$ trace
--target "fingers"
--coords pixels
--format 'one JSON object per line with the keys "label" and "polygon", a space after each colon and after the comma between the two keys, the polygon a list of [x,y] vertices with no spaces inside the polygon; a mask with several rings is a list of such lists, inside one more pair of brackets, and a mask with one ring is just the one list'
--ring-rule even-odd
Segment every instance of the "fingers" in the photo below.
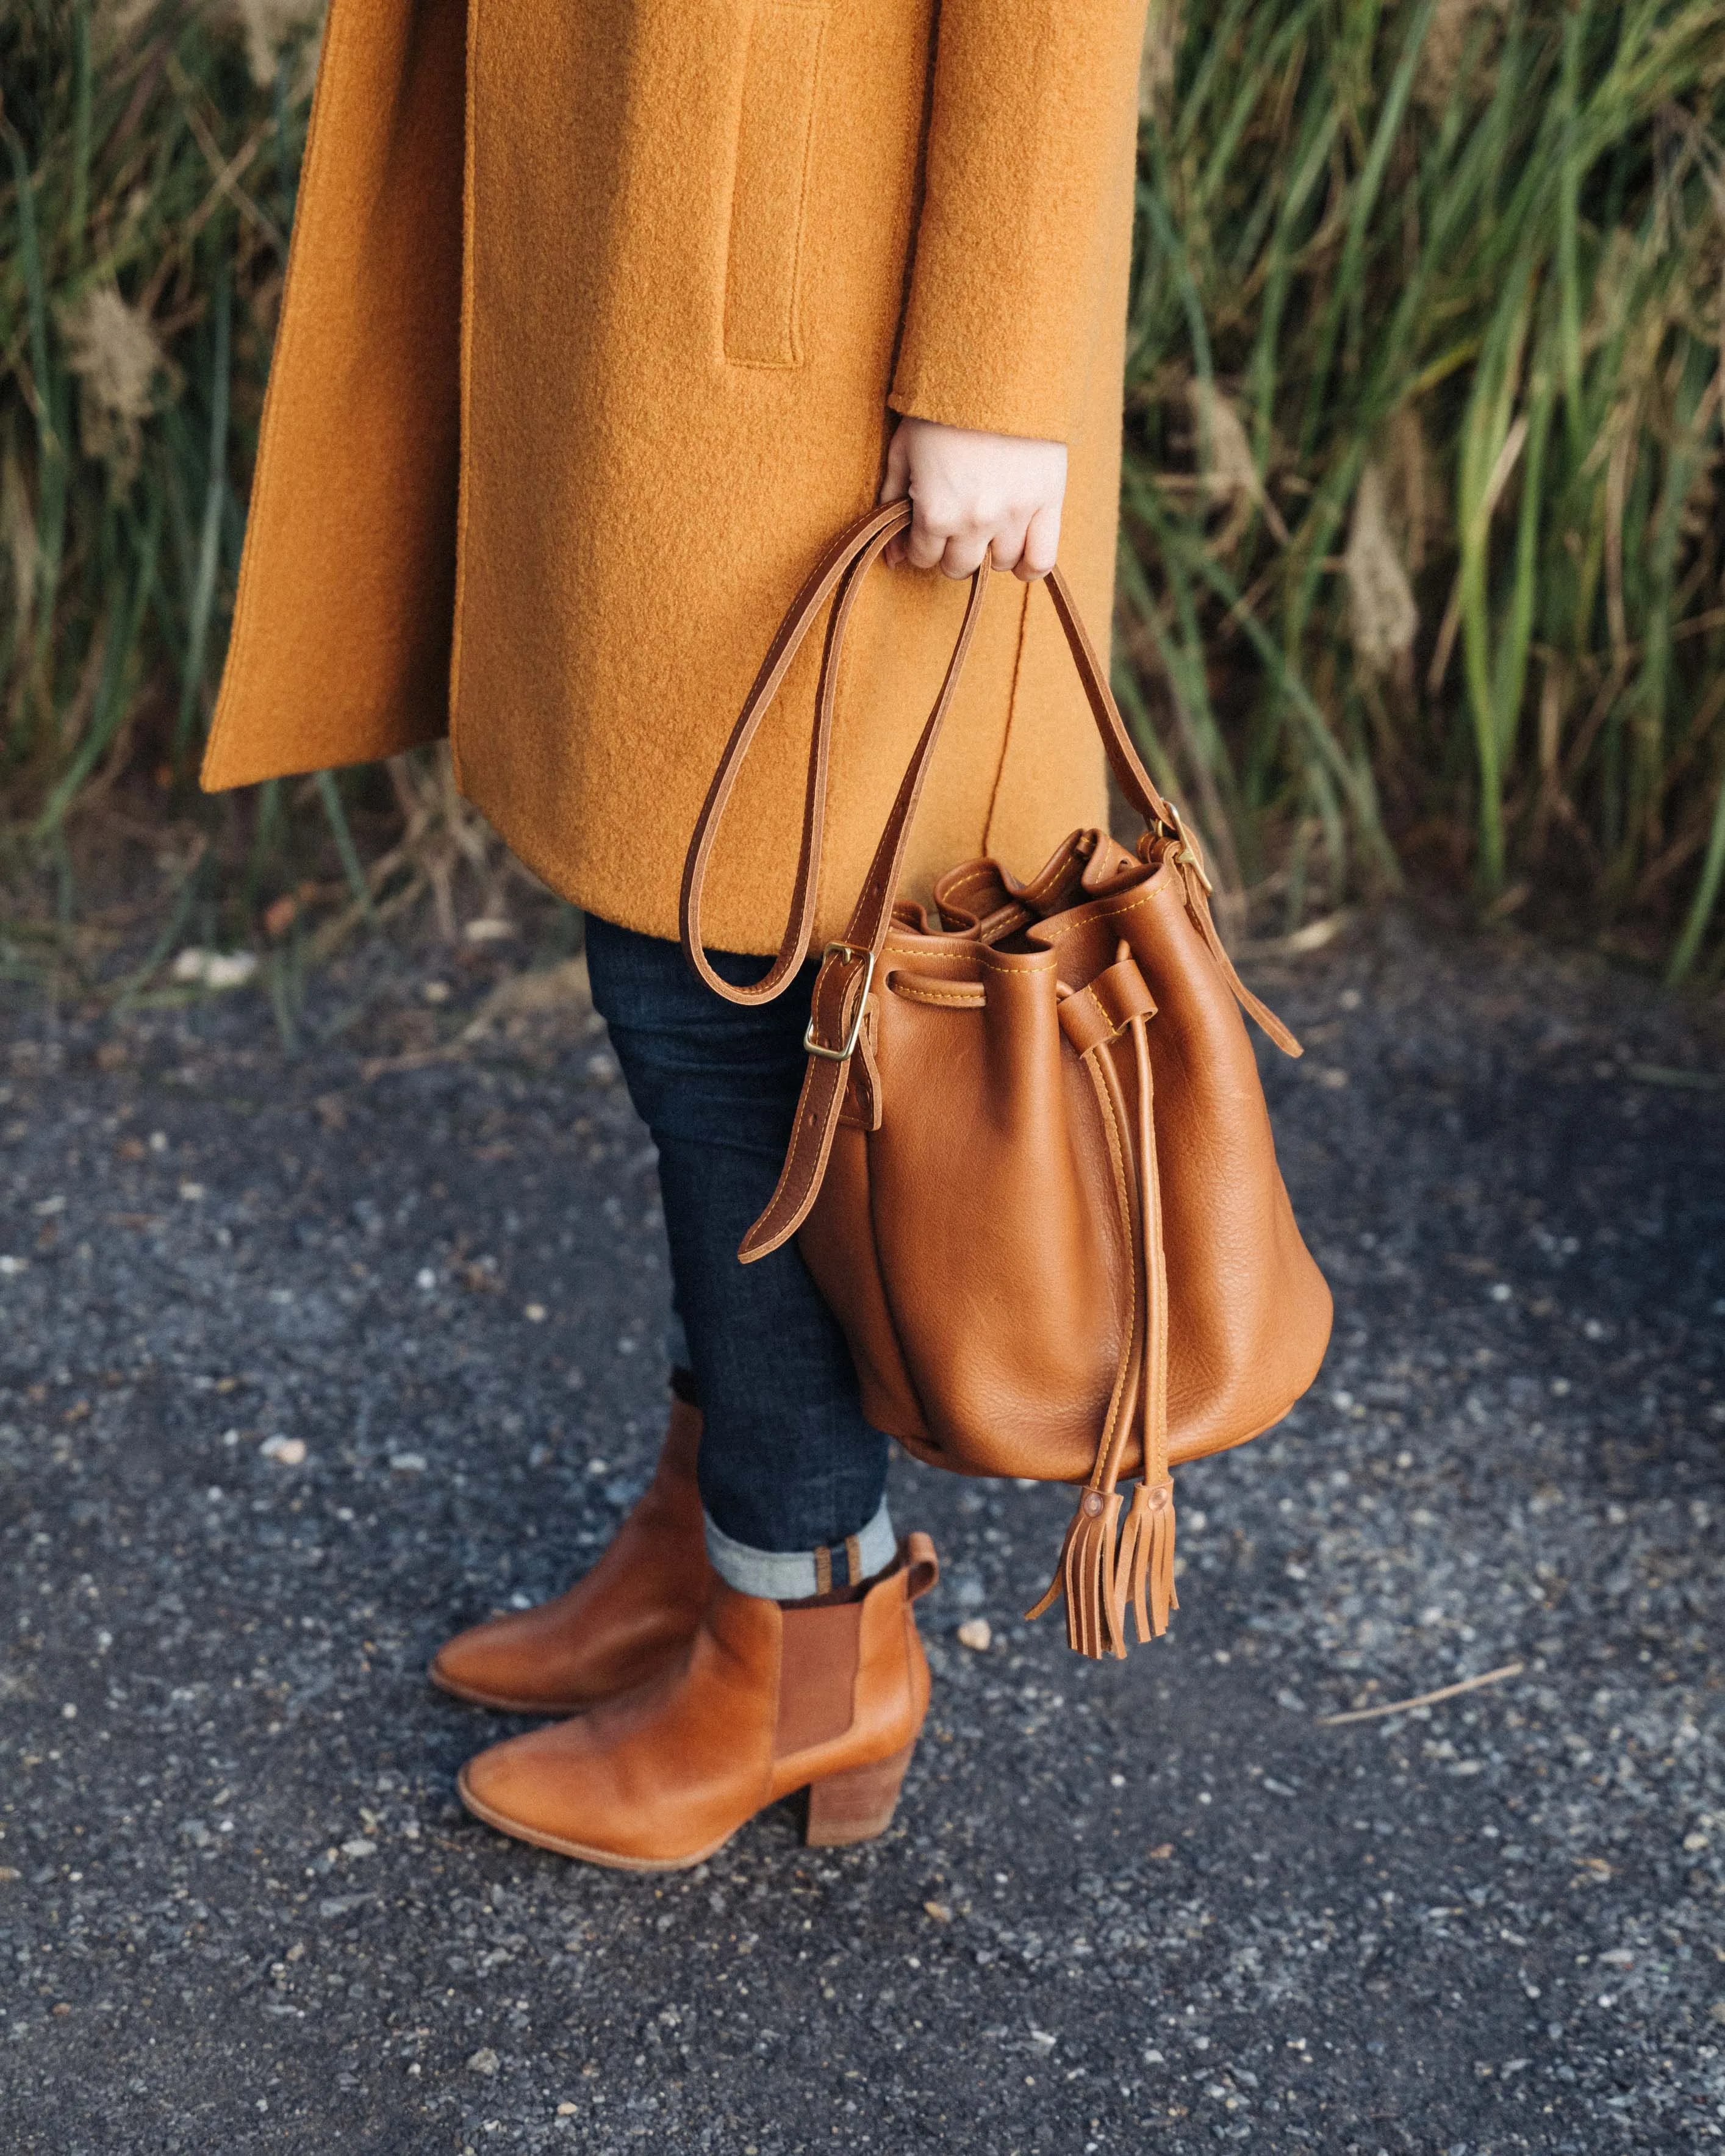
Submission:
{"label": "fingers", "polygon": [[972,577],[991,550],[992,536],[987,529],[973,526],[948,538],[939,558],[939,566],[945,576],[962,580]]}
{"label": "fingers", "polygon": [[1027,580],[1045,576],[1055,562],[1066,474],[1066,449],[1060,443],[983,434],[909,417],[899,419],[889,444],[881,501],[910,498],[914,507],[911,528],[886,549],[886,560],[959,579],[972,576],[983,561]]}
{"label": "fingers", "polygon": [[913,497],[913,520],[905,539],[905,561],[912,568],[926,571],[943,566],[946,549],[953,535],[947,521],[936,515],[932,515],[924,502]]}
{"label": "fingers", "polygon": [[1004,520],[993,534],[989,550],[992,567],[1004,572],[1017,572],[1022,557],[1029,518],[1022,509]]}
{"label": "fingers", "polygon": [[1058,499],[1040,507],[1029,520],[1019,557],[1011,566],[1020,580],[1029,582],[1045,578],[1055,565],[1060,524],[1061,504]]}
{"label": "fingers", "polygon": [[996,569],[1015,568],[1022,552],[1029,513],[1022,507],[998,507],[986,500],[967,508],[957,495],[936,488],[929,496],[914,493],[912,525],[908,536],[906,558],[911,567],[937,569],[954,580],[971,578],[986,557]]}
{"label": "fingers", "polygon": [[916,506],[907,556],[912,567],[938,568],[950,578],[969,578],[986,557],[994,569],[1004,572],[1020,571],[1029,520],[1022,509],[993,512],[986,509],[968,516],[927,512],[920,501]]}

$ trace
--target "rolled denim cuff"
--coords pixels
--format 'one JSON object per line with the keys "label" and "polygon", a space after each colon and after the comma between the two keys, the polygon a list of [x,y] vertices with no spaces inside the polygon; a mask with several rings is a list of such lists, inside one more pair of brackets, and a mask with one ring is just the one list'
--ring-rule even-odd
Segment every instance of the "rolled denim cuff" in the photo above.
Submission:
{"label": "rolled denim cuff", "polygon": [[731,1587],[745,1594],[780,1601],[798,1601],[841,1587],[855,1585],[886,1568],[896,1555],[896,1542],[886,1501],[860,1532],[833,1546],[821,1545],[812,1550],[785,1553],[760,1551],[731,1538],[704,1512],[706,1548],[714,1569]]}

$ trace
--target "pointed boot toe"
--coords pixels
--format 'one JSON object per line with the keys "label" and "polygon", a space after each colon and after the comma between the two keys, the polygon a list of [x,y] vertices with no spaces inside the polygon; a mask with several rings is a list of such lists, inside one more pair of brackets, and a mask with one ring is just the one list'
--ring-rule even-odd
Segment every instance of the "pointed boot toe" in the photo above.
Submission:
{"label": "pointed boot toe", "polygon": [[695,1468],[701,1430],[699,1410],[675,1399],[655,1475],[594,1567],[559,1598],[536,1608],[501,1615],[462,1631],[440,1648],[427,1672],[434,1685],[465,1702],[506,1712],[562,1715],[579,1712],[634,1688],[676,1657],[697,1628],[711,1581]]}
{"label": "pointed boot toe", "polygon": [[465,1763],[458,1778],[458,1789],[464,1804],[475,1816],[521,1839],[542,1843],[569,1822],[572,1810],[578,1809],[583,1764],[577,1723],[555,1724],[491,1746]]}
{"label": "pointed boot toe", "polygon": [[700,1862],[726,1838],[732,1822],[697,1800],[666,1803],[666,1782],[654,1771],[658,1746],[675,1721],[676,1680],[661,1678],[588,1714],[497,1743],[466,1763],[457,1779],[459,1798],[471,1815],[511,1837],[569,1857],[616,1869],[655,1871],[679,1869]]}
{"label": "pointed boot toe", "polygon": [[546,1673],[540,1636],[546,1619],[558,1605],[552,1604],[534,1610],[511,1613],[470,1626],[443,1645],[428,1669],[429,1678],[438,1687],[466,1702],[512,1712],[572,1711],[582,1702],[567,1700],[567,1685],[561,1671],[552,1675],[549,1700],[536,1695],[536,1683],[544,1691]]}

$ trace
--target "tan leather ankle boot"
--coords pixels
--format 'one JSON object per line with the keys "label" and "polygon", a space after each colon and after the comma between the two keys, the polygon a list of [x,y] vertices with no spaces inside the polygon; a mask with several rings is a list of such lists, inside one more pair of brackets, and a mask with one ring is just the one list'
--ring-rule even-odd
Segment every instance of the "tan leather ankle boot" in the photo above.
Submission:
{"label": "tan leather ankle boot", "polygon": [[460,1797],[473,1815],[515,1837],[572,1857],[626,1871],[671,1871],[701,1862],[762,1808],[801,1788],[809,1789],[806,1839],[828,1846],[873,1838],[888,1827],[927,1705],[930,1677],[911,1605],[938,1577],[933,1544],[920,1532],[908,1537],[896,1566],[855,1603],[788,1609],[716,1581],[699,1631],[674,1666],[588,1715],[514,1738],[470,1760],[459,1779]]}
{"label": "tan leather ankle boot", "polygon": [[545,1604],[476,1625],[446,1643],[429,1666],[432,1681],[465,1701],[511,1712],[564,1714],[580,1712],[644,1681],[684,1647],[700,1622],[711,1583],[695,1466],[702,1421],[696,1408],[675,1398],[655,1475],[596,1564],[562,1595]]}

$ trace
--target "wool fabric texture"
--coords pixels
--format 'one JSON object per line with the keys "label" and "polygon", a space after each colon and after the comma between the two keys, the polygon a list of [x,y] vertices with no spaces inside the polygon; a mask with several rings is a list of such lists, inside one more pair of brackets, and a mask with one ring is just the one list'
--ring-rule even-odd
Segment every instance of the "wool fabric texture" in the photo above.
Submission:
{"label": "wool fabric texture", "polygon": [[[389,755],[449,732],[459,783],[531,866],[575,902],[630,928],[675,937],[682,859],[719,752],[780,618],[822,546],[875,498],[894,412],[1069,445],[1060,559],[1096,633],[1106,630],[1116,542],[1124,331],[1143,0],[331,0],[227,662],[203,773],[212,789]],[[1104,768],[1046,596],[994,579],[913,836],[908,886],[983,850],[1028,871],[1073,827],[1104,820]],[[878,569],[858,607],[841,674],[818,933],[839,932],[956,635],[965,591],[941,576]],[[791,891],[818,650],[801,654],[764,728],[716,857],[703,924],[715,946],[756,953],[775,947]]]}

